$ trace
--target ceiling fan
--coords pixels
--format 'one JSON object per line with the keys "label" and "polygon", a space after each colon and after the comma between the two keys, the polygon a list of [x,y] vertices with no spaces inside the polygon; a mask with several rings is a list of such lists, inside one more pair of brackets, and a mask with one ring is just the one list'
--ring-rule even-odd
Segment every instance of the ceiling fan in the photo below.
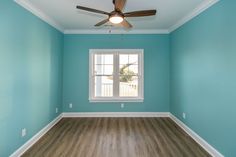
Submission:
{"label": "ceiling fan", "polygon": [[91,12],[102,14],[104,14],[108,16],[108,18],[96,24],[95,26],[100,26],[108,22],[109,21],[114,24],[121,24],[123,27],[128,28],[132,28],[132,25],[124,18],[129,17],[138,17],[147,16],[151,16],[156,14],[156,10],[143,10],[130,12],[124,13],[122,11],[125,5],[126,1],[127,0],[113,0],[114,8],[114,9],[112,12],[108,13],[108,12],[95,9],[82,6],[76,6],[77,9],[79,9]]}

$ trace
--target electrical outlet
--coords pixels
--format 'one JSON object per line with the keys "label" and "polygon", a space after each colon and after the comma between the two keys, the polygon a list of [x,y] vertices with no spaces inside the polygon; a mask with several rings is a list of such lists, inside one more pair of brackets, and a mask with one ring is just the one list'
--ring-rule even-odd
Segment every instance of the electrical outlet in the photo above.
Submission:
{"label": "electrical outlet", "polygon": [[121,108],[124,108],[124,103],[121,103]]}
{"label": "electrical outlet", "polygon": [[58,108],[56,108],[55,112],[58,113]]}
{"label": "electrical outlet", "polygon": [[71,102],[69,105],[69,108],[72,108],[73,106],[73,104]]}
{"label": "electrical outlet", "polygon": [[184,120],[185,118],[186,120],[186,114],[183,112],[182,116]]}
{"label": "electrical outlet", "polygon": [[24,128],[23,130],[22,128],[21,135],[22,137],[26,136],[27,132],[26,128]]}

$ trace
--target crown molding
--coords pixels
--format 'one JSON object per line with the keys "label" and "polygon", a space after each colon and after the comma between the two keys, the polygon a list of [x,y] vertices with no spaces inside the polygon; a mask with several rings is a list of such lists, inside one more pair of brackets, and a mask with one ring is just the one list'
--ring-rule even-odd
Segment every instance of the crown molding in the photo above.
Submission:
{"label": "crown molding", "polygon": [[168,29],[135,29],[129,30],[113,29],[65,29],[59,24],[54,20],[44,13],[43,12],[28,1],[24,0],[14,0],[15,2],[33,14],[38,17],[64,34],[168,34],[174,31],[195,17],[216,3],[221,0],[210,0],[202,2],[200,5],[187,15],[181,19],[176,23]]}
{"label": "crown molding", "polygon": [[63,33],[64,32],[64,28],[54,20],[44,13],[39,9],[32,4],[28,1],[24,0],[14,0],[15,2],[24,8],[29,11],[36,16],[58,30]]}
{"label": "crown molding", "polygon": [[169,34],[169,31],[164,29],[135,29],[129,30],[113,29],[77,29],[71,30],[69,29],[64,31],[64,34]]}
{"label": "crown molding", "polygon": [[202,13],[203,12],[207,9],[214,5],[216,3],[220,1],[221,0],[207,0],[209,1],[205,1],[200,4],[200,5],[187,15],[181,19],[175,24],[169,28],[169,31],[170,33],[174,31],[186,23],[191,20],[195,17]]}

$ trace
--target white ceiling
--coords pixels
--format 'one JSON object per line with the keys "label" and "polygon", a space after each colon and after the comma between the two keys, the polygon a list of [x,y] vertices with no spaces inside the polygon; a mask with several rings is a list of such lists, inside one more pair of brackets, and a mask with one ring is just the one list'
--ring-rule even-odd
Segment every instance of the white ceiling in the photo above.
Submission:
{"label": "white ceiling", "polygon": [[[76,9],[76,5],[80,5],[105,11],[109,12],[113,10],[112,0],[47,0],[15,0],[16,2],[30,11],[58,29],[66,33],[73,33],[87,31],[91,30],[96,31],[106,31],[112,28],[109,26],[104,26],[97,28],[94,27],[94,25],[107,17],[104,15],[82,11]],[[124,12],[127,12],[139,10],[156,9],[158,15],[149,17],[126,18],[133,26],[132,31],[150,31],[158,33],[167,33],[177,28],[181,25],[209,7],[214,4],[218,0],[145,0],[127,0]],[[121,30],[124,28],[113,28],[112,29]]]}

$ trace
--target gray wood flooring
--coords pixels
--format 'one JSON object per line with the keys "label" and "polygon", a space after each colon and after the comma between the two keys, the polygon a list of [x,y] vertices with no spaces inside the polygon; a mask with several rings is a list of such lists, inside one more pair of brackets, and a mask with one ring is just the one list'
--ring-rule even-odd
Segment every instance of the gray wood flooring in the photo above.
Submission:
{"label": "gray wood flooring", "polygon": [[23,157],[209,157],[211,156],[169,118],[64,118],[57,124],[44,136],[23,155]]}

